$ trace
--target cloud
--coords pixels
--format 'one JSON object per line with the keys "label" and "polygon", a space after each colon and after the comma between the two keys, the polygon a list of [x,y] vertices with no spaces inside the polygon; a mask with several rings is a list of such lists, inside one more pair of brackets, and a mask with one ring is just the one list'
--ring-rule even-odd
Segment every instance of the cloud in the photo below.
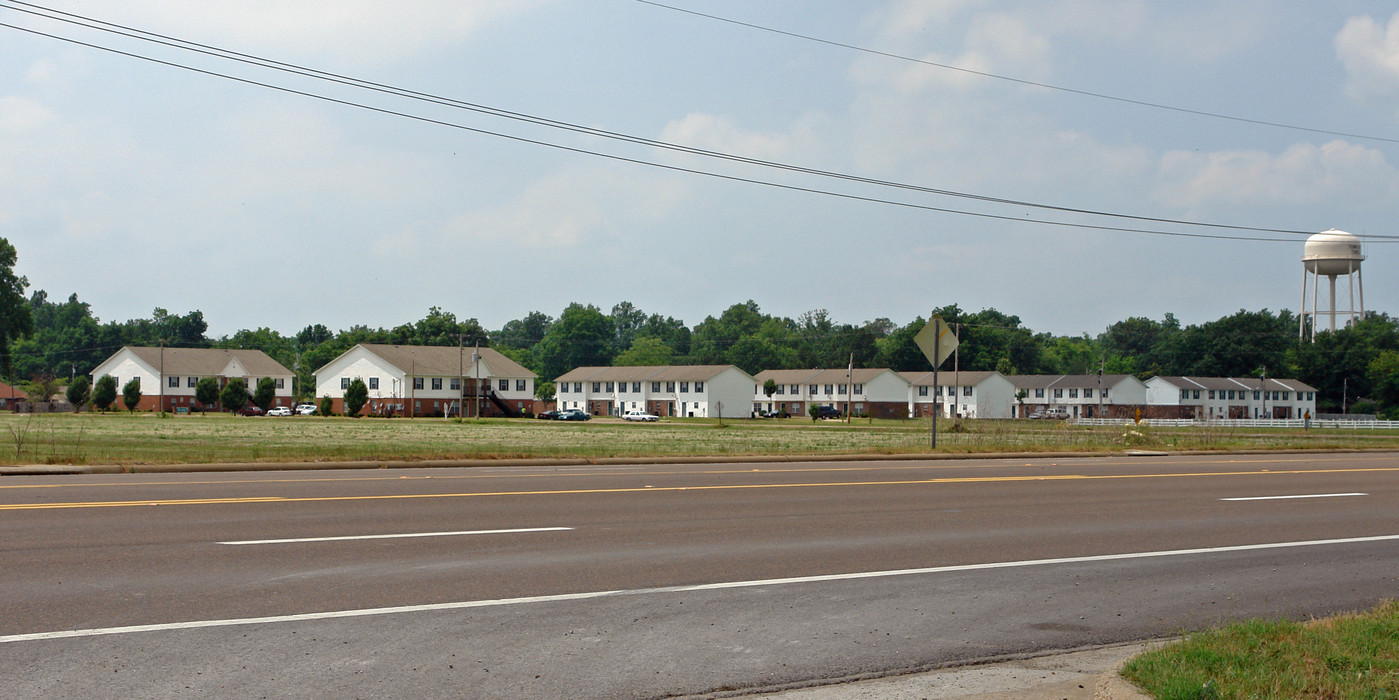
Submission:
{"label": "cloud", "polygon": [[1357,17],[1349,19],[1334,40],[1336,52],[1346,70],[1346,93],[1358,99],[1374,96],[1385,97],[1399,92],[1399,13],[1390,20],[1388,27],[1382,27],[1370,17]]}
{"label": "cloud", "polygon": [[1348,204],[1360,207],[1391,206],[1399,186],[1399,176],[1380,151],[1336,140],[1322,145],[1296,144],[1276,156],[1262,151],[1223,151],[1204,154],[1176,151],[1164,154],[1161,161],[1160,183],[1155,192],[1156,199],[1175,206],[1197,208],[1225,205],[1258,205],[1275,207],[1324,204],[1337,205]]}
{"label": "cloud", "polygon": [[74,10],[108,21],[130,24],[144,29],[251,53],[268,53],[274,57],[305,56],[331,57],[352,64],[397,60],[437,48],[477,32],[493,23],[531,11],[545,0],[416,0],[408,4],[378,0],[207,0],[193,3],[164,0],[133,0],[98,9],[84,7]]}
{"label": "cloud", "polygon": [[691,113],[680,119],[669,122],[662,130],[659,140],[708,150],[765,160],[783,160],[800,153],[809,158],[812,152],[820,148],[814,123],[821,118],[813,115],[794,124],[785,132],[762,132],[740,129],[730,118],[704,113]]}
{"label": "cloud", "polygon": [[35,130],[52,120],[54,115],[45,105],[32,99],[16,96],[2,96],[0,100],[0,132],[20,133]]}

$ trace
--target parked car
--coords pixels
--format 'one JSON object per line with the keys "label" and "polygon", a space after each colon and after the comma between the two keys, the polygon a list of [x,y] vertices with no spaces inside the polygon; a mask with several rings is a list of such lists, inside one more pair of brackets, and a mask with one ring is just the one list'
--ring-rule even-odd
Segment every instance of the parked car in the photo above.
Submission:
{"label": "parked car", "polygon": [[561,411],[557,410],[547,410],[538,414],[537,418],[543,420],[560,420]]}
{"label": "parked car", "polygon": [[838,419],[842,416],[841,412],[837,407],[824,405],[818,407],[818,418],[826,419],[827,418],[834,418]]}
{"label": "parked car", "polygon": [[317,412],[318,408],[315,404],[299,404],[294,410],[297,415],[312,415]]}
{"label": "parked car", "polygon": [[269,409],[265,414],[269,416],[290,416],[294,414],[291,408],[284,406],[280,406]]}
{"label": "parked car", "polygon": [[1070,416],[1068,410],[1062,407],[1055,407],[1057,408],[1052,408],[1047,411],[1044,417],[1047,419],[1067,420]]}
{"label": "parked car", "polygon": [[652,422],[660,420],[658,416],[642,410],[632,410],[626,412],[623,416],[623,420],[632,421]]}
{"label": "parked car", "polygon": [[586,421],[591,419],[591,415],[580,409],[568,409],[561,412],[556,420],[567,421]]}
{"label": "parked car", "polygon": [[260,416],[264,414],[263,410],[257,406],[252,404],[249,404],[235,412],[239,415],[246,416]]}

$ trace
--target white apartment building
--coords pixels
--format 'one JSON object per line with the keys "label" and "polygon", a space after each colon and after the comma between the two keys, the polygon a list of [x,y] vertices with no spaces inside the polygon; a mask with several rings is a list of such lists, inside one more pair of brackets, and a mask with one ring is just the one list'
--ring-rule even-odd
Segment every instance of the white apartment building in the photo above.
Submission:
{"label": "white apartment building", "polygon": [[[861,415],[885,418],[904,418],[908,416],[907,398],[908,390],[907,380],[891,370],[881,368],[833,369],[790,370],[766,370],[753,377],[756,384],[752,411],[757,412],[778,412],[796,416],[805,415],[810,405],[832,406],[847,415]],[[771,397],[763,392],[768,379],[774,380],[776,390]]]}
{"label": "white apartment building", "polygon": [[1147,404],[1147,386],[1134,376],[1121,374],[1088,375],[1015,375],[1008,378],[1014,384],[1016,396],[1023,391],[1025,396],[1016,400],[1013,417],[1026,418],[1038,408],[1064,408],[1071,417],[1132,417],[1137,409]]}
{"label": "white apartment building", "polygon": [[152,347],[127,346],[122,348],[94,368],[91,375],[94,384],[103,376],[111,375],[117,382],[119,407],[121,403],[120,393],[125,384],[134,378],[138,383],[142,396],[136,410],[147,411],[156,410],[179,413],[210,409],[214,406],[200,406],[195,398],[197,382],[204,377],[217,377],[221,387],[233,378],[243,379],[251,396],[261,378],[269,377],[274,380],[275,390],[273,405],[290,405],[294,399],[293,373],[260,350]]}
{"label": "white apartment building", "polygon": [[908,416],[921,417],[932,415],[937,406],[944,417],[960,416],[967,418],[999,419],[1010,418],[1013,414],[1015,388],[1008,378],[995,371],[939,371],[935,385],[933,371],[897,373],[906,381],[907,391],[905,402]]}
{"label": "white apartment building", "polygon": [[659,416],[698,417],[748,417],[754,389],[754,378],[733,365],[579,367],[555,379],[556,399],[559,409],[579,409],[595,416],[620,416],[627,411],[643,410]]}
{"label": "white apartment building", "polygon": [[536,375],[494,349],[451,346],[410,346],[371,344],[358,344],[316,371],[316,397],[331,397],[336,412],[344,412],[343,394],[353,379],[362,379],[367,384],[369,400],[363,411],[371,415],[442,416],[517,416],[533,408]]}
{"label": "white apartment building", "polygon": [[1152,417],[1172,418],[1219,419],[1270,418],[1292,419],[1316,416],[1316,389],[1298,380],[1282,379],[1157,376],[1146,382]]}

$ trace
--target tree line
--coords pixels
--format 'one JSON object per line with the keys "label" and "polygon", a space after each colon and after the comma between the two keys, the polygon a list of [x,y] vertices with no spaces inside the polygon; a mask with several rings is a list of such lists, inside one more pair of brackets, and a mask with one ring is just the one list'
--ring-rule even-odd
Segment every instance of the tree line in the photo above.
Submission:
{"label": "tree line", "polygon": [[[606,312],[595,306],[572,303],[555,318],[536,310],[493,331],[434,306],[419,320],[389,328],[358,326],[333,332],[321,324],[308,325],[293,336],[264,327],[210,339],[200,310],[179,314],[156,307],[150,318],[101,322],[75,294],[60,303],[38,289],[22,303],[30,323],[8,327],[8,377],[57,385],[86,374],[123,345],[260,349],[295,372],[300,396],[314,395],[312,372],[359,343],[490,346],[549,380],[579,366],[697,364],[733,364],[752,374],[767,369],[878,367],[902,371],[928,370],[930,365],[912,339],[928,320],[920,316],[902,325],[884,317],[858,324],[837,322],[819,308],[789,319],[764,313],[754,300],[735,304],[691,327],[679,319],[644,311],[625,301]],[[1157,375],[1297,378],[1319,389],[1319,411],[1379,412],[1399,419],[1399,320],[1375,312],[1351,328],[1318,334],[1315,342],[1298,342],[1298,317],[1289,311],[1245,311],[1199,325],[1183,325],[1170,313],[1160,320],[1136,317],[1114,323],[1097,336],[1058,336],[1027,329],[1018,317],[992,308],[968,313],[954,304],[932,310],[960,332],[957,366],[967,371],[993,370],[1008,374],[1132,374],[1144,380]],[[549,397],[553,385],[541,380],[541,396]]]}

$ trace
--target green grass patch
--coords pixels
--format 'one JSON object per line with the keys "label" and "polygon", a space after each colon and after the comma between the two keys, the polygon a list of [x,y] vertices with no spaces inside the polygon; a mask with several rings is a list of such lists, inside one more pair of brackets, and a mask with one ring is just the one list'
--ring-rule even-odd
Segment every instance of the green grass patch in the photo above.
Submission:
{"label": "green grass patch", "polygon": [[1288,621],[1248,621],[1194,635],[1131,659],[1124,667],[1121,674],[1157,700],[1221,700],[1258,698],[1371,699],[1399,697],[1399,601],[1388,601],[1372,611],[1301,623]]}
{"label": "green grass patch", "polygon": [[[551,457],[570,458],[871,454],[929,454],[930,424],[927,420],[870,420],[839,421],[724,419],[668,419],[657,423],[635,424],[609,418],[576,423],[516,419],[449,420],[425,418],[238,417],[225,414],[158,416],[151,414],[6,414],[0,414],[0,461],[17,464],[168,464],[177,463],[414,460]],[[1073,426],[1059,421],[960,420],[939,422],[938,454],[1067,451],[1101,455],[1126,449],[1204,450],[1327,448],[1399,448],[1399,430],[1389,434],[1360,434],[1348,431]]]}

